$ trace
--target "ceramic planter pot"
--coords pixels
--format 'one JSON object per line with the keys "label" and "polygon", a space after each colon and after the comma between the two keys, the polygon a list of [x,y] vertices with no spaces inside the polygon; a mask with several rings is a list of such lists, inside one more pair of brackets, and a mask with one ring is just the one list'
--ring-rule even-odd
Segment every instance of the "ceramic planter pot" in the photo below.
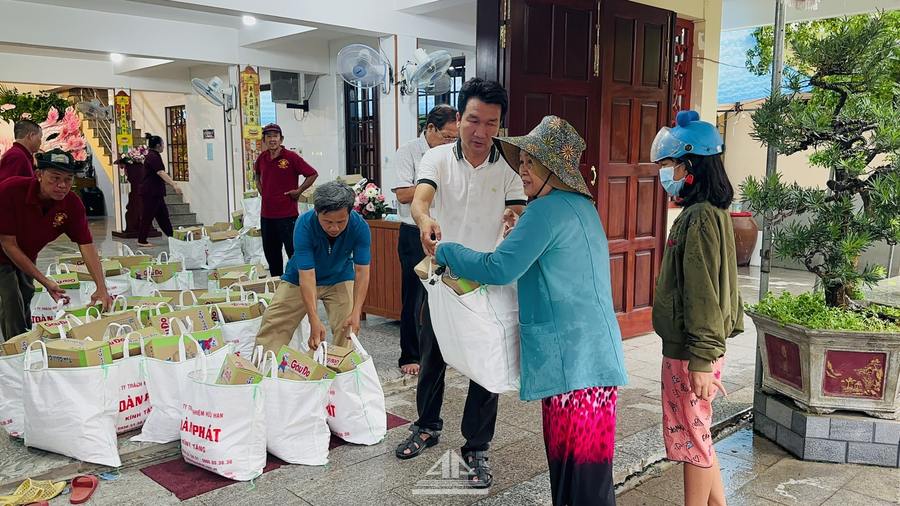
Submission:
{"label": "ceramic planter pot", "polygon": [[759,229],[750,212],[730,212],[733,224],[735,240],[737,263],[738,266],[748,266],[757,243],[758,233]]}
{"label": "ceramic planter pot", "polygon": [[826,414],[838,410],[859,411],[878,418],[900,419],[900,401],[898,385],[900,378],[900,333],[887,333],[814,330],[794,325],[784,325],[767,317],[750,313],[757,329],[757,341],[763,365],[763,390],[776,392],[791,398],[801,408],[811,413]]}

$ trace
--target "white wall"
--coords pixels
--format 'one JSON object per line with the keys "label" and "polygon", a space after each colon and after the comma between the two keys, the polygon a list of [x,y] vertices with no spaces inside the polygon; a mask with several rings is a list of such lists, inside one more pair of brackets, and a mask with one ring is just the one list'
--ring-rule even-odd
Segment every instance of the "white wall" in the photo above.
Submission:
{"label": "white wall", "polygon": [[[185,200],[191,204],[191,210],[196,213],[199,222],[209,224],[230,219],[229,202],[234,202],[234,174],[230,162],[226,162],[226,126],[222,108],[213,105],[197,94],[186,95],[187,132],[189,159],[190,181],[183,187]],[[217,75],[227,84],[229,80],[227,68],[219,66],[206,66],[193,69],[191,77],[209,79]],[[205,141],[201,132],[205,129],[214,129],[215,139]],[[212,160],[207,160],[208,146],[212,153]]]}
{"label": "white wall", "polygon": [[165,108],[186,104],[187,95],[182,93],[169,93],[140,91],[132,90],[132,116],[136,127],[144,134],[160,135],[163,139],[167,139]]}
{"label": "white wall", "polygon": [[[319,76],[315,89],[310,89],[312,85],[311,78],[306,93],[312,92],[309,99],[310,110],[306,113],[297,109],[289,109],[283,104],[276,104],[276,120],[281,127],[285,138],[284,144],[287,148],[301,153],[304,159],[318,171],[322,182],[329,181],[346,172],[340,156],[344,146],[343,137],[338,135],[339,123],[343,122],[342,115],[339,122],[337,114],[338,96],[334,73]],[[260,69],[261,83],[266,84],[270,82],[268,69]],[[328,58],[328,54],[324,53],[322,59]],[[337,80],[343,83],[338,76]]]}

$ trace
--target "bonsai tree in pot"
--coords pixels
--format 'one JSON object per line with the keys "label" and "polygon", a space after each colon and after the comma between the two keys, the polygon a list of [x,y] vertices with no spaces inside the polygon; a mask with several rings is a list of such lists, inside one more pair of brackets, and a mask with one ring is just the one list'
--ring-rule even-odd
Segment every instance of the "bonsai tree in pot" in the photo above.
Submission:
{"label": "bonsai tree in pot", "polygon": [[[763,366],[763,386],[789,396],[808,409],[827,412],[836,409],[856,409],[879,416],[897,417],[900,413],[897,397],[900,374],[900,327],[888,316],[892,311],[858,307],[852,302],[861,286],[874,284],[885,276],[884,266],[859,263],[860,256],[877,241],[895,245],[900,239],[900,53],[896,42],[900,36],[900,12],[796,24],[787,31],[787,94],[774,93],[753,115],[754,138],[776,148],[777,153],[787,155],[810,149],[809,164],[830,172],[825,189],[786,184],[778,175],[765,179],[747,178],[741,189],[748,207],[773,225],[773,245],[777,257],[796,260],[817,277],[819,293],[775,298],[770,295],[750,311],[758,330]],[[758,45],[748,53],[748,66],[761,71],[771,52],[770,34],[763,29],[756,32]]]}
{"label": "bonsai tree in pot", "polygon": [[[859,256],[877,240],[894,245],[900,240],[900,52],[896,43],[900,35],[900,12],[882,14],[802,24],[790,31],[789,42],[788,95],[774,94],[753,116],[754,138],[775,147],[778,153],[788,155],[811,148],[816,151],[809,158],[810,165],[831,171],[826,188],[809,188],[784,184],[779,177],[759,180],[750,176],[741,187],[748,207],[774,225],[773,242],[777,257],[798,260],[819,279],[828,306],[845,308],[860,285],[875,283],[885,275],[884,267],[875,265],[857,265]],[[762,43],[750,54],[760,54]],[[788,217],[802,218],[787,222]]]}

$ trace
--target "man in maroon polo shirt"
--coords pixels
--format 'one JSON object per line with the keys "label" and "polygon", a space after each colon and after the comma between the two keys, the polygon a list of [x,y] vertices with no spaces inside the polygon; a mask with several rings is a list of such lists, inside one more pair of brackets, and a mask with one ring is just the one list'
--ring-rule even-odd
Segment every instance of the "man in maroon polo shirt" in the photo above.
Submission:
{"label": "man in maroon polo shirt", "polygon": [[91,296],[91,304],[100,301],[106,311],[111,306],[112,300],[107,290],[99,256],[88,227],[85,209],[80,199],[70,192],[77,169],[71,154],[55,148],[55,150],[37,155],[38,167],[34,177],[13,176],[0,183],[0,278],[0,325],[6,338],[13,337],[26,331],[31,325],[30,305],[34,292],[33,281],[38,280],[55,300],[65,297],[65,292],[52,280],[46,277],[35,265],[39,251],[48,244],[64,233],[78,245],[92,279],[98,288]]}
{"label": "man in maroon polo shirt", "polygon": [[42,129],[36,122],[29,120],[20,120],[14,124],[15,141],[11,148],[5,152],[0,160],[0,182],[12,176],[25,176],[34,177],[33,156],[38,150],[42,143]]}
{"label": "man in maroon polo shirt", "polygon": [[[271,276],[281,276],[283,272],[282,247],[286,251],[289,259],[293,254],[293,236],[294,224],[298,216],[297,200],[304,191],[311,186],[318,176],[318,172],[296,153],[284,148],[282,144],[284,139],[280,126],[276,124],[268,124],[263,129],[263,138],[267,151],[262,152],[256,160],[254,168],[257,184],[261,197],[261,221],[260,226],[264,252]],[[298,178],[304,176],[303,183],[298,186]]]}

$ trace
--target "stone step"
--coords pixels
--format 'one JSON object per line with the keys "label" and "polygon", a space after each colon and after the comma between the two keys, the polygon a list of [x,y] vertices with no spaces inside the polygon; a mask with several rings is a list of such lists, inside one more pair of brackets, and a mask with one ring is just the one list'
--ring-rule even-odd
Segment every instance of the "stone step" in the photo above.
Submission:
{"label": "stone step", "polygon": [[184,203],[183,200],[183,195],[171,192],[165,195],[165,200],[166,204],[170,205],[175,205]]}
{"label": "stone step", "polygon": [[168,211],[169,209],[170,216],[193,214],[190,209],[189,204],[185,203],[177,203],[173,204],[167,203]]}
{"label": "stone step", "polygon": [[187,227],[197,225],[197,219],[195,213],[187,213],[181,214],[170,215],[171,222],[174,227],[183,226]]}

